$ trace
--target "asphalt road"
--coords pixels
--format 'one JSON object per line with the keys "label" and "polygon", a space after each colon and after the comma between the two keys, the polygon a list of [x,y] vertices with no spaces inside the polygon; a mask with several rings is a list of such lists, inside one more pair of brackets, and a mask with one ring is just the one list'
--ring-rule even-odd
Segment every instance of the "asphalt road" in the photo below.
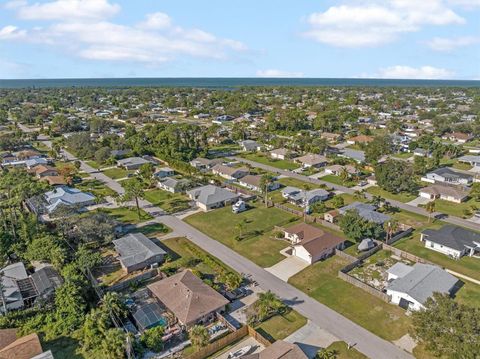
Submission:
{"label": "asphalt road", "polygon": [[259,284],[262,289],[274,292],[287,304],[321,328],[347,343],[354,344],[356,349],[371,358],[385,359],[402,358],[413,358],[410,354],[388,341],[382,339],[307,295],[294,287],[278,278],[264,269],[217,241],[213,239],[174,216],[162,216],[155,219],[174,229],[178,235],[184,236],[207,252],[212,254],[239,273],[250,274]]}
{"label": "asphalt road", "polygon": [[[262,164],[257,162],[238,157],[233,157],[238,161],[249,164],[253,167],[259,168],[264,170],[296,179],[305,182],[318,185],[326,185],[336,190],[353,195],[356,191],[350,188],[313,178],[286,170],[282,170],[269,165]],[[461,218],[444,214],[439,212],[436,212],[431,215],[441,219],[441,220],[445,222],[474,230],[480,230],[480,225],[470,221],[465,220]],[[391,205],[407,211],[428,217],[429,213],[422,208],[409,205],[405,203],[390,199],[388,199]],[[365,193],[367,199],[371,199],[373,197],[370,193]],[[456,204],[452,203],[453,207]]]}

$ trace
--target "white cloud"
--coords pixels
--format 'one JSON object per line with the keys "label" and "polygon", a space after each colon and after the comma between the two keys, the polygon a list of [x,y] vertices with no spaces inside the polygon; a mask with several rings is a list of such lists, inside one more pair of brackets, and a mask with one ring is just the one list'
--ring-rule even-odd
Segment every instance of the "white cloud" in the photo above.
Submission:
{"label": "white cloud", "polygon": [[[172,19],[167,14],[159,12],[145,15],[145,20],[135,25],[122,25],[106,19],[119,11],[119,5],[108,3],[108,0],[57,0],[52,2],[30,5],[24,1],[9,3],[9,7],[17,12],[17,16],[26,19],[42,19],[49,20],[48,26],[42,27],[36,27],[26,30],[18,30],[8,26],[6,32],[23,31],[25,41],[55,46],[80,57],[94,60],[117,61],[130,61],[157,64],[172,60],[180,56],[188,56],[221,59],[227,58],[233,52],[244,51],[248,48],[243,43],[231,39],[221,38],[200,29],[188,29],[174,24]],[[85,6],[74,15],[68,16],[70,12],[74,13],[81,4]],[[33,12],[34,8],[39,12]]]}
{"label": "white cloud", "polygon": [[442,0],[396,0],[380,1],[376,0],[362,5],[346,5],[332,6],[324,12],[314,13],[308,16],[307,21],[311,28],[304,34],[316,41],[338,47],[353,47],[376,46],[394,41],[403,33],[419,31],[423,26],[430,25],[439,26],[453,24],[463,24],[465,20],[444,4]]}
{"label": "white cloud", "polygon": [[480,5],[480,0],[449,0],[447,1],[453,5],[455,5],[462,6],[466,8],[470,8],[479,7]]}
{"label": "white cloud", "polygon": [[468,37],[446,38],[442,38],[436,37],[427,42],[427,45],[432,49],[436,51],[440,51],[447,52],[457,49],[457,48],[469,46],[475,44],[480,43],[480,37],[466,36]]}
{"label": "white cloud", "polygon": [[24,30],[20,30],[15,26],[9,25],[2,28],[0,28],[0,40],[4,40],[19,39],[26,36],[26,31]]}
{"label": "white cloud", "polygon": [[27,1],[12,1],[6,4],[7,8],[16,10],[18,17],[24,20],[58,20],[63,21],[75,19],[89,20],[89,21],[102,19],[110,17],[114,15],[120,11],[120,6],[117,4],[111,4],[106,0],[57,0],[52,2],[40,3],[29,5]]}
{"label": "white cloud", "polygon": [[255,73],[257,77],[270,78],[300,78],[305,76],[302,72],[296,72],[284,71],[276,69],[269,69],[265,70],[259,70]]}
{"label": "white cloud", "polygon": [[403,65],[398,65],[394,66],[380,69],[378,74],[369,77],[385,78],[388,79],[450,79],[455,75],[452,71],[442,68],[438,68],[431,66],[412,67]]}

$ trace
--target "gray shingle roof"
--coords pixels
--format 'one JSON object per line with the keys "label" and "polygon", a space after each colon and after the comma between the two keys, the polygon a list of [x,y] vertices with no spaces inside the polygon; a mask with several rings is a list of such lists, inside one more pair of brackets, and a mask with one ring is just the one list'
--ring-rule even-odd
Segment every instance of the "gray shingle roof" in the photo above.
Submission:
{"label": "gray shingle roof", "polygon": [[212,185],[205,185],[207,186],[198,187],[187,192],[189,196],[193,197],[197,201],[202,204],[209,205],[221,202],[229,201],[234,199],[238,197],[236,194],[225,189]]}
{"label": "gray shingle roof", "polygon": [[131,233],[123,237],[113,241],[116,250],[120,255],[120,261],[127,267],[129,267],[143,262],[157,255],[163,255],[167,253],[155,244],[142,233]]}
{"label": "gray shingle roof", "polygon": [[387,289],[407,294],[420,303],[424,304],[428,298],[432,296],[436,292],[446,294],[450,292],[457,282],[458,279],[437,266],[426,264],[416,263],[413,267],[413,269],[404,276],[396,279],[388,285]]}
{"label": "gray shingle roof", "polygon": [[422,232],[423,235],[427,236],[429,241],[457,250],[461,251],[465,249],[465,247],[480,247],[480,233],[475,232],[464,228],[452,225],[444,225],[443,227],[437,230],[433,229],[427,229]]}
{"label": "gray shingle roof", "polygon": [[349,210],[353,210],[357,211],[360,216],[365,219],[371,222],[382,224],[390,220],[390,216],[384,214],[376,211],[376,207],[374,205],[365,203],[358,202],[354,202],[346,206],[339,209],[339,213],[343,215]]}
{"label": "gray shingle roof", "polygon": [[451,169],[447,167],[441,167],[429,173],[436,174],[445,178],[451,178],[455,179],[456,178],[461,178],[469,180],[473,179],[471,175],[470,175],[454,171]]}

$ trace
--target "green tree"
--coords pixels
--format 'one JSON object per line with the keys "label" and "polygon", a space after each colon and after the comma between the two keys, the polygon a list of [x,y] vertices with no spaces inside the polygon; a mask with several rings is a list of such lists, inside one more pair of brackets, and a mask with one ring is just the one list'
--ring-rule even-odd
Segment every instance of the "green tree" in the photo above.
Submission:
{"label": "green tree", "polygon": [[347,237],[348,238],[357,242],[365,238],[370,238],[379,239],[384,235],[384,231],[382,226],[373,222],[370,222],[361,217],[356,210],[350,210],[341,217],[339,221],[339,225],[342,230]]}
{"label": "green tree", "polygon": [[332,198],[331,202],[334,208],[340,208],[344,206],[345,204],[344,198],[338,195],[336,195]]}
{"label": "green tree", "polygon": [[416,191],[417,185],[414,178],[412,166],[402,161],[394,160],[389,160],[384,163],[377,165],[375,169],[375,174],[379,187],[391,193],[399,193],[404,192],[413,193]]}
{"label": "green tree", "polygon": [[476,201],[480,201],[480,182],[474,182],[471,187],[470,196],[476,200]]}
{"label": "green tree", "polygon": [[137,212],[139,220],[141,218],[139,200],[140,199],[144,197],[144,191],[142,183],[136,178],[134,178],[134,179],[126,181],[124,186],[125,192],[123,196],[123,200],[128,201],[134,199],[136,204]]}
{"label": "green tree", "polygon": [[268,174],[263,174],[260,180],[260,186],[262,190],[264,197],[265,204],[266,208],[268,204],[268,194],[270,185],[273,183],[274,179],[274,178],[272,175]]}
{"label": "green tree", "polygon": [[162,338],[164,334],[164,327],[160,326],[155,327],[151,328],[144,331],[140,338],[141,343],[147,348],[155,352],[159,352],[163,350],[163,343]]}
{"label": "green tree", "polygon": [[433,213],[434,213],[436,209],[436,205],[435,201],[430,201],[425,205],[425,209],[428,213],[429,223],[431,222],[431,218]]}
{"label": "green tree", "polygon": [[424,310],[417,311],[412,313],[412,334],[414,338],[424,345],[427,350],[431,352],[437,357],[442,357],[455,359],[472,358],[477,358],[480,351],[480,308],[475,306],[469,306],[459,303],[448,296],[435,293],[432,298],[427,299]]}
{"label": "green tree", "polygon": [[262,322],[274,315],[280,313],[284,312],[286,309],[286,305],[281,301],[277,295],[270,291],[268,291],[259,294],[256,302],[252,305],[250,313],[248,315],[248,322],[254,325]]}
{"label": "green tree", "polygon": [[200,325],[196,325],[189,329],[189,338],[191,342],[194,347],[199,348],[206,346],[209,342],[209,335],[207,330],[204,326]]}

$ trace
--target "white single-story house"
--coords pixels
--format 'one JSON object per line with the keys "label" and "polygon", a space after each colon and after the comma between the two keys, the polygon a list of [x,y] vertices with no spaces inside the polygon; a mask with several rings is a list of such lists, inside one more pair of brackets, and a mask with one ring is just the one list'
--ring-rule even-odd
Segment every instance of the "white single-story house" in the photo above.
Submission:
{"label": "white single-story house", "polygon": [[150,163],[152,163],[152,161],[145,159],[141,157],[128,157],[130,158],[121,159],[117,161],[117,166],[123,168],[127,170],[135,170],[139,169],[142,165]]}
{"label": "white single-story house", "polygon": [[[238,180],[238,184],[251,190],[259,192],[263,192],[265,188],[261,188],[261,180],[262,176],[256,175],[246,175]],[[269,184],[268,189],[268,191],[273,191],[278,189],[281,185],[279,182],[273,181]]]}
{"label": "white single-story house", "polygon": [[154,178],[161,178],[170,177],[175,175],[175,171],[172,169],[168,167],[163,167],[158,169],[157,169],[154,174],[153,173]]}
{"label": "white single-story house", "polygon": [[468,197],[469,192],[462,189],[450,186],[433,184],[431,185],[420,189],[419,192],[420,197],[429,199],[431,200],[440,199],[456,203],[460,203],[466,200]]}
{"label": "white single-story house", "polygon": [[286,199],[293,204],[297,205],[301,207],[305,207],[309,206],[318,201],[323,201],[327,200],[330,196],[329,192],[323,189],[315,189],[307,191],[295,187],[287,186],[282,191],[282,197]]}
{"label": "white single-story house", "polygon": [[198,187],[191,190],[187,191],[187,195],[194,201],[198,207],[204,211],[206,211],[217,208],[220,208],[232,203],[236,202],[239,197],[238,195],[228,190],[212,185],[205,185],[207,186]]}
{"label": "white single-story house", "polygon": [[288,159],[294,157],[295,153],[295,152],[292,151],[285,148],[280,148],[270,151],[270,154],[271,158],[275,159],[282,160]]}
{"label": "white single-story house", "polygon": [[425,248],[427,248],[444,254],[452,258],[458,259],[465,255],[472,256],[480,251],[480,233],[461,227],[452,225],[445,225],[438,230],[432,229],[426,229],[421,234],[420,240],[425,243]]}
{"label": "white single-story house", "polygon": [[237,180],[247,175],[249,172],[248,168],[242,167],[239,168],[227,166],[226,165],[218,164],[219,165],[215,165],[212,169],[212,173],[216,175],[218,175],[226,179],[231,180]]}
{"label": "white single-story house", "polygon": [[312,167],[317,168],[325,166],[328,162],[327,158],[324,156],[316,154],[310,154],[310,153],[303,156],[295,158],[293,162],[301,163],[303,168],[310,168]]}
{"label": "white single-story house", "polygon": [[422,181],[432,183],[441,183],[457,185],[462,185],[466,186],[471,184],[473,181],[473,176],[455,171],[447,167],[442,167],[430,172],[426,174],[426,176],[421,178]]}
{"label": "white single-story house", "polygon": [[166,191],[173,193],[180,193],[185,191],[190,184],[190,181],[189,181],[185,179],[179,179],[168,177],[160,179],[157,183],[157,187]]}
{"label": "white single-story house", "polygon": [[408,266],[400,261],[387,270],[389,283],[386,289],[387,295],[390,296],[390,301],[405,309],[415,311],[422,309],[428,298],[432,297],[434,293],[448,294],[451,295],[455,289],[458,279],[444,270],[437,266],[428,264],[417,263],[413,266]]}

